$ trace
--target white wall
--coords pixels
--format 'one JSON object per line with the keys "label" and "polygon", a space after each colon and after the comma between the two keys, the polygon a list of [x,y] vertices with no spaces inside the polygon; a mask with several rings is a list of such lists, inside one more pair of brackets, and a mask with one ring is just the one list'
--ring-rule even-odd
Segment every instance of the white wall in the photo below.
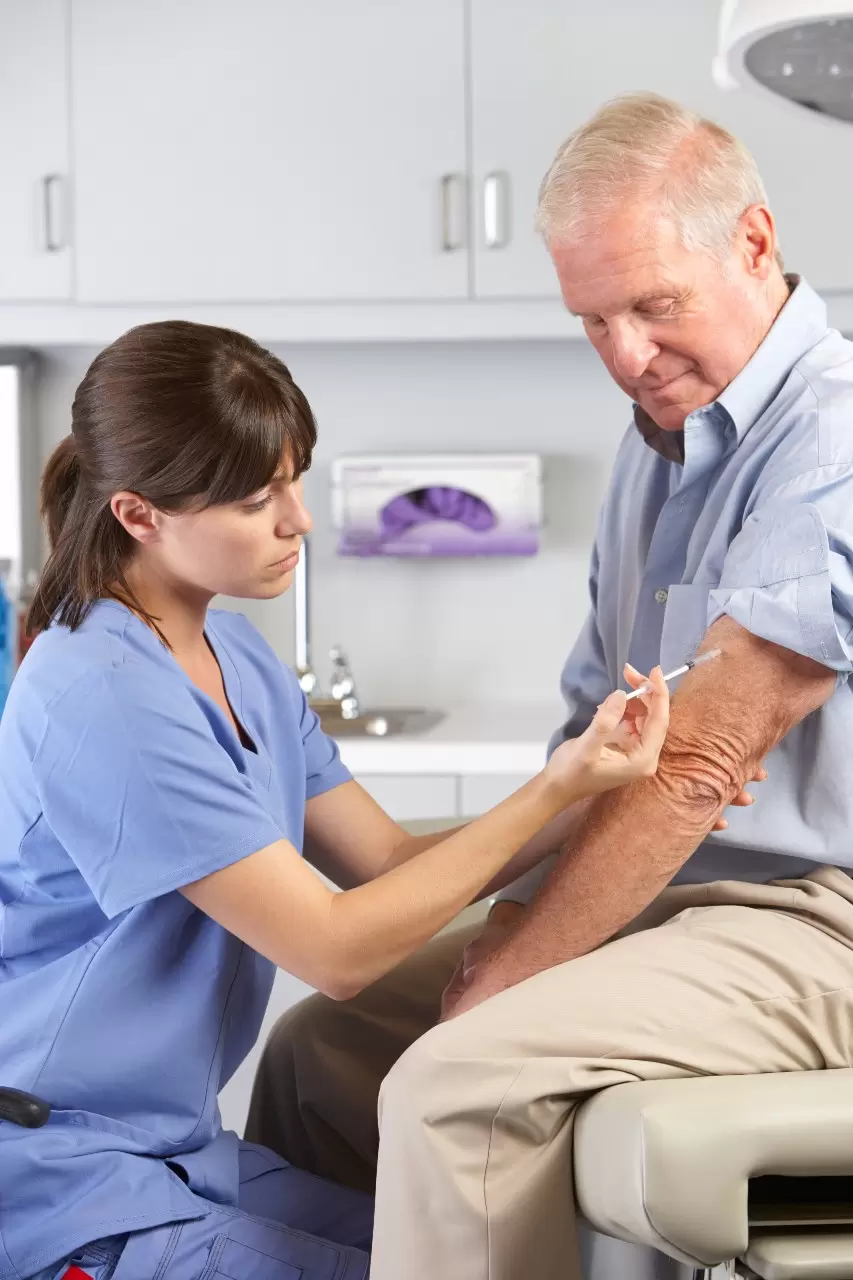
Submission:
{"label": "white wall", "polygon": [[[581,342],[307,346],[278,351],[308,396],[319,422],[319,440],[314,467],[306,478],[306,495],[315,520],[312,567],[315,664],[325,678],[327,649],[337,640],[346,646],[365,701],[447,706],[461,700],[503,699],[556,703],[560,667],[585,615],[587,561],[598,506],[616,447],[628,420],[629,404],[603,371],[591,349]],[[421,563],[336,558],[329,514],[329,461],[340,453],[392,451],[538,451],[546,458],[546,522],[542,551],[536,559],[436,561]],[[95,351],[69,349],[46,352],[38,412],[43,456],[69,430],[72,395]],[[288,598],[245,608],[273,646],[287,660],[292,660],[292,612]]]}

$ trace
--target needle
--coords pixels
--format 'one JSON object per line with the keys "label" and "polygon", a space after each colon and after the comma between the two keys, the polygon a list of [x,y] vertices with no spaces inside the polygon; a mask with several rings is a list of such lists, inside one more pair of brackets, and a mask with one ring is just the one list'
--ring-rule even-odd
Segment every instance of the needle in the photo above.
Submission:
{"label": "needle", "polygon": [[[696,667],[721,656],[722,651],[718,649],[713,649],[702,654],[693,660],[689,661],[663,676],[664,681],[668,682],[689,671]],[[653,686],[648,681],[627,695],[627,701],[646,693],[652,691]]]}

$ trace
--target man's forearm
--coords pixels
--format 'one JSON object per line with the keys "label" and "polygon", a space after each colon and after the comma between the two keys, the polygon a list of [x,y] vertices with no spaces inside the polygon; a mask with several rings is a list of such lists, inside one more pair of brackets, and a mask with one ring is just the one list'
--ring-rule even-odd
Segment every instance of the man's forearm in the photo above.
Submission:
{"label": "man's forearm", "polygon": [[[492,956],[476,979],[502,989],[546,969],[591,951],[627,925],[659,894],[709,831],[717,815],[701,827],[676,819],[669,802],[651,780],[627,788],[610,797],[602,797],[593,805],[572,846],[562,853],[552,873],[531,902],[514,934]],[[665,813],[672,820],[660,821]]]}
{"label": "man's forearm", "polygon": [[[527,902],[552,870],[554,857],[568,844],[575,840],[585,817],[590,809],[591,801],[587,799],[575,803],[537,833],[494,878],[479,897],[489,897],[502,890],[501,896],[513,901]],[[510,891],[510,887],[520,880],[521,894],[516,897]]]}
{"label": "man's forearm", "polygon": [[724,662],[694,672],[673,707],[670,732],[657,776],[602,797],[594,803],[577,836],[531,904],[514,933],[478,969],[471,987],[474,1001],[596,948],[629,923],[658,895],[711,830],[715,822],[763,758],[802,717],[824,703],[834,689],[834,675],[813,662],[752,637],[726,617],[712,627],[707,642],[723,646]]}

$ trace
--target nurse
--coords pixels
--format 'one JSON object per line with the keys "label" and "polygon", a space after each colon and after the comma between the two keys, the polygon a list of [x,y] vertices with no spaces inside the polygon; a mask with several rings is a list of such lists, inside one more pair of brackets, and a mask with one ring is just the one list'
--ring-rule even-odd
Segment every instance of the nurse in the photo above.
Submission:
{"label": "nurse", "polygon": [[[277,965],[336,999],[347,999],[415,951],[474,898],[508,881],[560,843],[561,813],[576,800],[654,772],[667,726],[668,697],[659,672],[632,717],[620,692],[606,699],[587,734],[558,748],[543,772],[490,813],[447,837],[409,838],[352,780],[292,675],[243,616],[208,607],[216,594],[271,600],[287,590],[309,520],[299,486],[317,437],[309,404],[280,361],[246,337],[223,329],[172,321],[136,327],[97,356],[77,391],[70,434],[50,457],[41,484],[51,550],[29,618],[40,633],[14,681],[0,728],[0,1084],[38,1095],[52,1110],[39,1129],[0,1121],[0,1280],[90,1276],[97,1280],[363,1280],[367,1272],[372,1206],[368,1197],[308,1175],[221,1129],[216,1096],[257,1038]],[[330,892],[310,863],[343,887]]]}

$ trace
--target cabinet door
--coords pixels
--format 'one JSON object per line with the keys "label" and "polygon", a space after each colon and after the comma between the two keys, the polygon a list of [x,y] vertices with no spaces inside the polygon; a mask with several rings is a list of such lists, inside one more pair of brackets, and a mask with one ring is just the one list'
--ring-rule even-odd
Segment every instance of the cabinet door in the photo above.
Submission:
{"label": "cabinet door", "polygon": [[67,18],[65,0],[0,0],[0,191],[0,301],[60,300],[71,296],[71,255],[68,247],[65,204],[68,164],[67,91]]}
{"label": "cabinet door", "polygon": [[756,156],[779,226],[781,246],[789,269],[800,272],[818,289],[853,289],[853,252],[848,224],[853,195],[853,129],[755,91],[723,92],[712,83],[711,66],[716,47],[720,0],[612,0],[593,6],[562,0],[472,0],[472,106],[475,291],[479,296],[558,296],[558,285],[549,258],[533,229],[538,187],[561,142],[608,98],[634,90],[650,90],[684,103],[722,124],[744,140]]}
{"label": "cabinet door", "polygon": [[72,0],[72,61],[76,212],[79,240],[78,297],[84,302],[181,302],[453,298],[467,295],[468,257],[465,246],[464,0],[311,0],[144,0]]}
{"label": "cabinet door", "polygon": [[500,803],[531,779],[528,774],[501,774],[499,775],[466,775],[461,780],[460,810],[465,817],[476,817],[486,812]]}
{"label": "cabinet door", "polygon": [[422,819],[451,819],[458,814],[457,793],[457,779],[450,775],[426,775],[418,776],[399,774],[395,775],[359,775],[356,780],[396,822]]}

